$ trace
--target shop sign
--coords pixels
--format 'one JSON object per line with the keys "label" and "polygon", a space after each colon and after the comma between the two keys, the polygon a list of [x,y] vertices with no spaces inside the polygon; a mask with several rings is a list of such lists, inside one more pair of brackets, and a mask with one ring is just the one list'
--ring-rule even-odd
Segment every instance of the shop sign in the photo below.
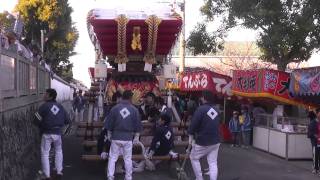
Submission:
{"label": "shop sign", "polygon": [[269,70],[264,69],[260,70],[244,70],[246,71],[240,70],[234,71],[233,77],[233,81],[234,85],[232,89],[235,94],[248,97],[271,98],[278,101],[291,104],[297,104],[302,103],[295,100],[289,91],[290,81],[290,77],[289,73],[284,72],[275,70]]}
{"label": "shop sign", "polygon": [[214,93],[216,93],[231,96],[232,94],[231,90],[232,84],[231,78],[227,76],[216,73],[209,71],[203,71],[199,72],[195,72],[187,73],[182,76],[182,80],[180,84],[180,89],[183,91],[198,91],[207,90],[211,91]]}
{"label": "shop sign", "polygon": [[260,71],[234,71],[233,80],[233,85],[232,89],[238,91],[248,93],[254,93],[258,92],[259,72]]}
{"label": "shop sign", "polygon": [[192,88],[199,89],[206,89],[208,86],[208,78],[207,74],[203,73],[198,73],[200,74],[194,74],[188,75],[183,77],[182,82],[183,80],[184,88],[187,89],[194,89]]}

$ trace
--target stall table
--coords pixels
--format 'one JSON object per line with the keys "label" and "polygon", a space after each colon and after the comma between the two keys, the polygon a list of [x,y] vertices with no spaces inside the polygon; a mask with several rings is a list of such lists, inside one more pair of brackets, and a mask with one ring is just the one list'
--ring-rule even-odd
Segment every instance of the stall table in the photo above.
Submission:
{"label": "stall table", "polygon": [[272,123],[267,123],[267,125],[260,125],[258,122],[253,128],[253,147],[283,158],[288,160],[297,159],[312,159],[312,150],[311,146],[310,139],[307,138],[307,134],[305,130],[296,130],[293,132],[284,132],[283,130],[274,128],[268,125]]}

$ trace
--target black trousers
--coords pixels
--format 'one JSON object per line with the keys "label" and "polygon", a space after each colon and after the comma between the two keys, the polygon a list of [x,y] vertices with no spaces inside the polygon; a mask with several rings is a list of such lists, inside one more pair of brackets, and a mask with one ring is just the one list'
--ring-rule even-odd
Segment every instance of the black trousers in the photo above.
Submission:
{"label": "black trousers", "polygon": [[241,145],[241,133],[239,132],[232,132],[233,136],[233,145]]}
{"label": "black trousers", "polygon": [[315,146],[314,145],[312,149],[313,151],[313,166],[314,170],[318,170],[317,171],[319,170],[320,156],[320,147]]}

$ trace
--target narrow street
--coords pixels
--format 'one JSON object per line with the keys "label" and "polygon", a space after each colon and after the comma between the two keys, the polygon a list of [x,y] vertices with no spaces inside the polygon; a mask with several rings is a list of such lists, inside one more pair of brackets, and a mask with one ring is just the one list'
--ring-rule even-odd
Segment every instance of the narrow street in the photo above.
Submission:
{"label": "narrow street", "polygon": [[[156,171],[133,172],[133,180],[195,180],[193,165],[198,180],[201,173],[198,162],[191,164],[188,145],[195,142],[200,146],[193,146],[191,160],[197,159],[204,154],[210,155],[201,159],[204,180],[320,180],[320,154],[320,99],[320,0],[112,0],[0,0],[0,180],[54,180],[58,179],[69,180],[107,180],[107,153],[97,154],[103,147],[110,152],[110,166],[115,162],[113,158],[121,154],[120,161],[132,162],[127,158],[133,151],[134,170],[154,169],[149,159],[156,163]],[[115,174],[115,180],[124,180],[124,173]],[[240,144],[247,148],[233,147],[227,143]],[[122,170],[116,166],[116,173]],[[127,180],[132,175],[127,172]],[[208,174],[208,161],[211,169]],[[223,141],[219,148],[219,140]]]}

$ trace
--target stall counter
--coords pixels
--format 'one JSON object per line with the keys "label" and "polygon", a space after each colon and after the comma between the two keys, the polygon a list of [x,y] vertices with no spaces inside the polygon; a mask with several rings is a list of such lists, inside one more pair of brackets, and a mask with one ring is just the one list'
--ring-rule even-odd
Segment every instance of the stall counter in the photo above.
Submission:
{"label": "stall counter", "polygon": [[270,153],[288,160],[293,159],[312,159],[312,150],[311,146],[310,141],[307,137],[306,133],[290,132],[283,132],[279,130],[262,126],[255,126],[253,129],[253,147]]}

